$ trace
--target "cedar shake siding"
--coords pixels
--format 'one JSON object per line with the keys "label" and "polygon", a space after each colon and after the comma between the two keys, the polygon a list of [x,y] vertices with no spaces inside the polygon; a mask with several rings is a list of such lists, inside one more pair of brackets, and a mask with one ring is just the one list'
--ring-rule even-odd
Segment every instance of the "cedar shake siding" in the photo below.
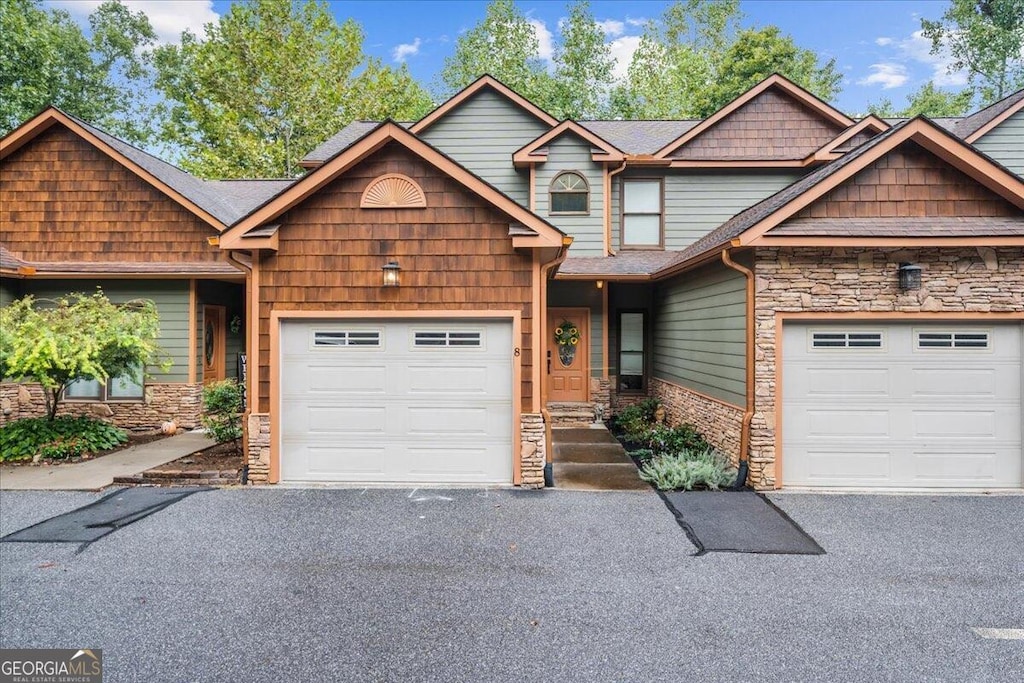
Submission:
{"label": "cedar shake siding", "polygon": [[773,89],[768,89],[710,128],[674,151],[670,156],[674,159],[698,161],[755,160],[790,160],[801,159],[814,152],[842,132],[844,127],[826,121],[789,97]]}
{"label": "cedar shake siding", "polygon": [[[510,219],[398,144],[392,142],[280,217],[279,248],[276,254],[264,253],[259,263],[259,291],[260,379],[258,412],[269,411],[270,319],[271,310],[308,311],[379,310],[437,311],[440,317],[451,310],[519,310],[522,315],[522,339],[514,341],[521,351],[523,408],[527,411],[531,402],[532,252],[514,250],[508,234]],[[361,193],[374,178],[387,173],[402,173],[418,183],[426,195],[426,208],[400,209],[359,209]],[[401,287],[388,289],[381,288],[383,264],[396,259],[401,267]]]}
{"label": "cedar shake siding", "polygon": [[971,217],[1020,217],[1020,210],[966,175],[913,142],[907,142],[856,174],[851,180],[836,188],[797,214],[795,218]]}
{"label": "cedar shake siding", "polygon": [[222,262],[227,257],[206,242],[216,231],[170,198],[58,123],[0,162],[0,240],[7,249],[26,261],[153,262]]}

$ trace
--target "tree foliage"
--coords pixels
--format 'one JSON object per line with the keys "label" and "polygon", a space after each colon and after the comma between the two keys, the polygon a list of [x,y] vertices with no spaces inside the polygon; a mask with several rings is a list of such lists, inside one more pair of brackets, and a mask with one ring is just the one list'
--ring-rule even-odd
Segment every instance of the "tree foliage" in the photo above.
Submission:
{"label": "tree foliage", "polygon": [[939,20],[922,19],[922,34],[932,42],[931,52],[935,55],[947,50],[954,60],[949,64],[950,73],[966,70],[972,92],[984,105],[1000,99],[1024,86],[1024,0],[951,0],[948,8]]}
{"label": "tree foliage", "polygon": [[561,40],[554,50],[554,69],[552,91],[544,108],[556,118],[580,120],[598,118],[605,112],[608,94],[612,86],[614,62],[609,45],[605,41],[604,33],[596,23],[587,1],[572,3],[568,8],[568,16],[560,28]]}
{"label": "tree foliage", "polygon": [[131,376],[140,382],[139,369],[158,362],[162,353],[157,343],[159,332],[159,317],[153,301],[138,300],[122,304],[114,304],[98,289],[93,295],[73,294],[54,301],[36,300],[30,295],[16,301],[0,310],[0,377],[35,381],[42,385],[49,418],[53,419],[68,383],[78,379],[105,381],[112,376]]}
{"label": "tree foliage", "polygon": [[661,18],[647,26],[629,68],[627,82],[619,86],[613,94],[613,114],[627,118],[701,118],[709,115],[772,73],[779,73],[826,100],[838,95],[841,76],[832,59],[822,63],[813,51],[800,48],[776,26],[740,29],[742,17],[738,0],[679,0],[669,6]]}
{"label": "tree foliage", "polygon": [[64,10],[44,8],[39,0],[0,0],[0,136],[5,134],[48,105],[53,105],[132,142],[146,142],[151,132],[145,86],[150,74],[146,49],[153,44],[156,35],[143,12],[133,13],[117,0],[106,0],[89,17],[90,33],[88,37]]}
{"label": "tree foliage", "polygon": [[921,115],[932,118],[939,117],[956,117],[964,115],[971,107],[972,93],[970,89],[953,92],[942,90],[936,87],[932,81],[928,81],[917,90],[908,96],[907,106],[900,110],[896,110],[892,102],[887,99],[869,105],[869,111],[877,116],[884,117],[896,117],[909,118]]}
{"label": "tree foliage", "polygon": [[430,108],[430,98],[403,67],[396,70],[364,55],[362,30],[352,19],[338,25],[326,4],[312,0],[257,0],[233,4],[217,23],[207,24],[202,39],[185,31],[180,45],[162,46],[156,50],[157,87],[167,101],[163,133],[166,143],[181,152],[183,168],[203,177],[287,177],[295,174],[297,160],[353,120],[368,118],[416,119]]}

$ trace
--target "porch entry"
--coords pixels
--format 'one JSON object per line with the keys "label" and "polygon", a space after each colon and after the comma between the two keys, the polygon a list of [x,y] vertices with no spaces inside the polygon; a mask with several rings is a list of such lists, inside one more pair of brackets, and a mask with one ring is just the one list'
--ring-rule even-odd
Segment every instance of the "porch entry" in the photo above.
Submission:
{"label": "porch entry", "polygon": [[546,401],[551,402],[585,402],[589,400],[589,365],[590,347],[589,312],[588,308],[550,308],[548,312],[547,329],[546,369],[548,376]]}
{"label": "porch entry", "polygon": [[226,335],[225,325],[226,311],[225,306],[205,305],[203,309],[203,326],[202,347],[203,369],[202,375],[204,384],[222,380],[226,378],[225,369]]}

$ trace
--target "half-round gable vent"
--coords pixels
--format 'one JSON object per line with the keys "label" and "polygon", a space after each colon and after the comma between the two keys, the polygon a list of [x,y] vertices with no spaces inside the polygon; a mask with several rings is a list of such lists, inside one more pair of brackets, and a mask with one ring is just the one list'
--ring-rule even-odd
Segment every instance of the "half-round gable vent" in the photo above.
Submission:
{"label": "half-round gable vent", "polygon": [[360,204],[360,208],[421,208],[426,207],[425,196],[420,186],[413,180],[401,174],[387,174],[374,179],[363,192]]}

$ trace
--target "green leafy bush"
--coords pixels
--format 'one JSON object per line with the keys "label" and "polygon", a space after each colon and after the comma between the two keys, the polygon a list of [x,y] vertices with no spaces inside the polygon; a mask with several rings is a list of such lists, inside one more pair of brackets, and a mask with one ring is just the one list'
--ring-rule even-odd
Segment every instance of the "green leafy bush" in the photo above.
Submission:
{"label": "green leafy bush", "polygon": [[242,437],[242,429],[241,418],[243,411],[242,387],[233,379],[227,379],[206,385],[203,391],[203,413],[200,419],[201,423],[219,443],[229,442]]}
{"label": "green leafy bush", "polygon": [[704,488],[715,490],[732,484],[736,477],[736,471],[723,456],[710,447],[702,450],[690,450],[668,455],[656,456],[641,467],[639,475],[643,480],[651,483],[660,490],[691,490],[695,488]]}
{"label": "green leafy bush", "polygon": [[87,417],[64,417],[52,419],[36,418],[16,420],[0,428],[0,461],[13,461],[30,460],[38,456],[48,459],[64,459],[114,448],[129,441],[125,431],[102,421]]}
{"label": "green leafy bush", "polygon": [[640,438],[655,424],[655,412],[660,405],[659,400],[652,398],[648,398],[622,409],[614,419],[614,425],[628,441],[640,442]]}
{"label": "green leafy bush", "polygon": [[693,425],[684,424],[677,427],[669,427],[665,425],[655,425],[636,437],[635,441],[642,444],[657,454],[673,454],[688,451],[706,451],[712,447],[697,430]]}
{"label": "green leafy bush", "polygon": [[641,448],[629,452],[629,455],[641,462],[646,462],[652,459],[655,455],[651,449]]}

